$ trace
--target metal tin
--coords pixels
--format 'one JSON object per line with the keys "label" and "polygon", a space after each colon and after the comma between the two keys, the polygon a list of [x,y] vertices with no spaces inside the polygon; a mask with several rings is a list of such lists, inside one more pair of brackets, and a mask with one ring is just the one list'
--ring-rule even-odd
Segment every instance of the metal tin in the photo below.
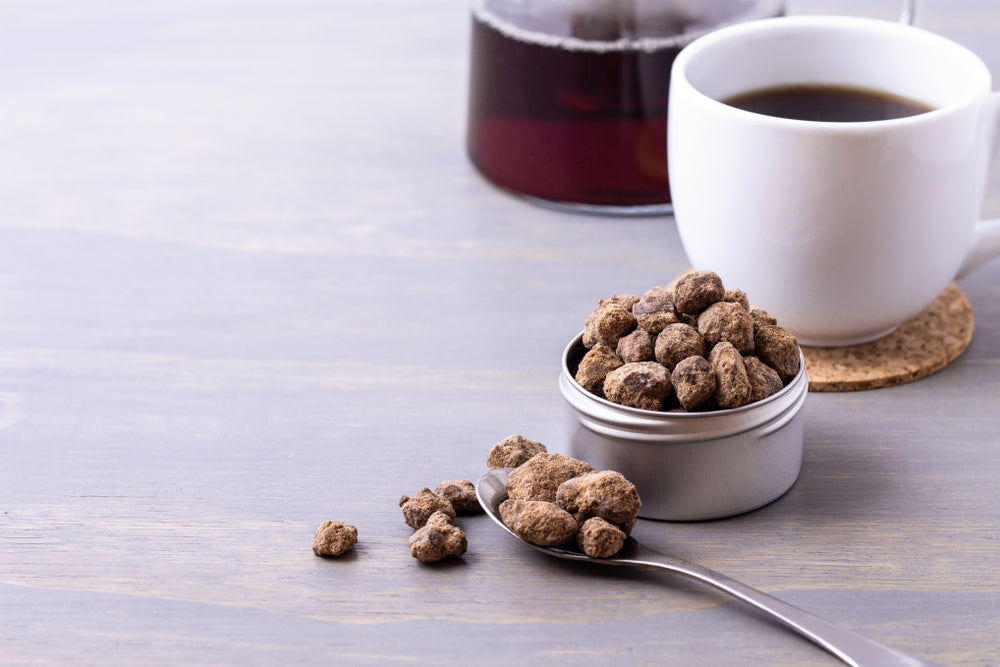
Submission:
{"label": "metal tin", "polygon": [[682,521],[714,519],[739,514],[761,507],[780,497],[795,483],[801,468],[803,441],[802,409],[809,388],[800,352],[800,372],[779,392],[764,400],[739,408],[698,413],[656,412],[621,406],[593,395],[574,381],[576,367],[586,352],[580,334],[564,350],[559,386],[565,400],[564,412],[566,440],[570,455],[598,468],[619,471],[637,486],[642,502],[641,518]]}

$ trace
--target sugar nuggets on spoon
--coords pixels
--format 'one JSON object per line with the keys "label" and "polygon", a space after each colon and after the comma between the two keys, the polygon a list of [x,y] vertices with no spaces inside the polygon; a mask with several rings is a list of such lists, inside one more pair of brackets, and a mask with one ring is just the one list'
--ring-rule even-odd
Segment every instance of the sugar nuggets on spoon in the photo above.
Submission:
{"label": "sugar nuggets on spoon", "polygon": [[519,466],[536,454],[546,452],[547,448],[544,444],[530,440],[519,434],[515,434],[507,437],[492,447],[488,453],[487,464],[489,469]]}
{"label": "sugar nuggets on spoon", "polygon": [[527,542],[540,546],[561,546],[575,542],[582,551],[591,557],[606,558],[618,553],[635,524],[641,503],[636,487],[617,471],[598,471],[585,462],[559,454],[542,453],[535,456],[511,472],[507,484],[508,498],[499,507],[501,519],[512,531]]}

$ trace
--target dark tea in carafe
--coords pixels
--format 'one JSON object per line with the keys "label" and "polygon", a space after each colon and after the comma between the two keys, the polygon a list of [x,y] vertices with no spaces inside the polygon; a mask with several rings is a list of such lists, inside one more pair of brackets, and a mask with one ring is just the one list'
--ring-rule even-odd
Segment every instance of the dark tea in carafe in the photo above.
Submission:
{"label": "dark tea in carafe", "polygon": [[[586,2],[549,3],[551,11],[511,18],[492,13],[490,1],[476,3],[473,10],[469,108],[467,141],[470,158],[483,175],[502,188],[543,201],[572,207],[625,212],[668,210],[670,201],[666,149],[666,124],[670,69],[680,48],[696,36],[726,22],[782,13],[780,1],[721,0],[711,3],[660,0],[657,10],[637,16],[634,2],[619,0],[590,0]],[[575,4],[579,13],[558,13],[551,6],[569,7]],[[657,2],[645,3],[646,10]]]}

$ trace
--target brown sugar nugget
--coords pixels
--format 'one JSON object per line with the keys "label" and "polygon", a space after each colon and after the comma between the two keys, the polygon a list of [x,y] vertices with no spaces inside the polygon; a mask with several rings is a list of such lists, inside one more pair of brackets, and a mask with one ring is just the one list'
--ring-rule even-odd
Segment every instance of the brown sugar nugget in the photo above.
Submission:
{"label": "brown sugar nugget", "polygon": [[[630,521],[619,524],[612,524],[629,536],[637,522],[637,517]],[[589,519],[593,517],[582,512],[574,512],[573,515],[577,522],[580,526]]]}
{"label": "brown sugar nugget", "polygon": [[765,310],[756,306],[750,306],[749,312],[754,322],[755,331],[762,326],[773,325],[777,325],[777,320],[773,317]]}
{"label": "brown sugar nugget", "polygon": [[611,303],[597,309],[587,318],[583,336],[583,342],[586,347],[591,348],[600,342],[612,348],[616,347],[619,340],[636,328],[636,321],[630,309],[618,303]]}
{"label": "brown sugar nugget", "polygon": [[322,523],[315,533],[312,549],[316,556],[325,557],[333,557],[340,556],[349,551],[357,542],[358,536],[357,527],[335,520],[327,520]]}
{"label": "brown sugar nugget", "polygon": [[589,517],[600,517],[613,524],[620,525],[633,524],[642,504],[636,487],[618,471],[607,470],[585,474],[568,480],[558,487],[555,504],[571,513],[578,512]]}
{"label": "brown sugar nugget", "polygon": [[758,328],[755,337],[755,349],[756,355],[761,361],[775,370],[783,382],[788,382],[798,373],[800,365],[800,355],[797,341],[793,335],[786,330],[776,325],[766,325]]}
{"label": "brown sugar nugget", "polygon": [[638,327],[654,335],[658,334],[665,326],[682,321],[674,308],[673,299],[673,292],[664,286],[656,286],[647,291],[632,308]]}
{"label": "brown sugar nugget", "polygon": [[635,304],[639,301],[640,297],[634,294],[628,293],[620,295],[615,295],[610,298],[607,301],[619,304],[631,311]]}
{"label": "brown sugar nugget", "polygon": [[724,291],[723,301],[736,303],[742,306],[744,310],[749,312],[750,306],[747,294],[742,290],[734,288],[726,288]]}
{"label": "brown sugar nugget", "polygon": [[658,411],[662,408],[663,402],[672,392],[669,373],[661,363],[647,361],[626,364],[608,374],[604,386],[604,394],[607,399],[617,404],[640,409]]}
{"label": "brown sugar nugget", "polygon": [[594,470],[592,466],[582,461],[558,453],[543,453],[537,455],[521,466],[512,471],[508,478],[507,485],[508,494],[511,499],[548,501],[554,503],[558,486],[567,480]]}
{"label": "brown sugar nugget", "polygon": [[[530,440],[521,435],[511,435],[492,447],[488,453],[487,464],[490,469],[519,466],[536,454],[548,451],[544,444]],[[603,377],[600,384],[603,385]]]}
{"label": "brown sugar nugget", "polygon": [[453,524],[453,519],[443,512],[435,512],[428,519],[425,525],[410,536],[407,542],[411,556],[425,563],[433,563],[448,557],[460,557],[467,551],[467,539],[463,530]]}
{"label": "brown sugar nugget", "polygon": [[423,527],[431,515],[439,511],[454,519],[456,515],[455,510],[449,501],[425,487],[413,497],[403,495],[399,501],[406,524],[415,529]]}
{"label": "brown sugar nugget", "polygon": [[627,363],[646,361],[650,361],[654,359],[654,339],[648,331],[640,328],[619,340],[616,351],[617,356],[622,362]]}
{"label": "brown sugar nugget", "polygon": [[754,349],[754,325],[752,317],[740,304],[731,302],[721,301],[708,306],[698,317],[698,331],[704,339],[705,347],[710,350],[723,341],[729,342],[742,354],[752,353]]}
{"label": "brown sugar nugget", "polygon": [[682,407],[686,410],[692,410],[700,406],[714,394],[717,382],[714,370],[711,365],[703,356],[691,356],[679,362],[671,374],[671,381],[676,395]]}
{"label": "brown sugar nugget", "polygon": [[725,294],[725,289],[719,275],[712,271],[692,271],[679,278],[675,284],[673,300],[675,308],[679,312],[689,314],[697,314],[713,303],[722,300]]}
{"label": "brown sugar nugget", "polygon": [[447,480],[440,483],[434,490],[436,494],[450,502],[457,514],[474,514],[481,513],[483,509],[478,500],[474,484],[469,480]]}
{"label": "brown sugar nugget", "polygon": [[588,349],[594,347],[597,343],[602,342],[612,348],[616,347],[617,341],[621,336],[625,335],[635,328],[635,319],[631,312],[634,304],[640,299],[631,293],[599,300],[598,304],[586,318],[582,341]]}
{"label": "brown sugar nugget", "polygon": [[603,387],[607,374],[613,370],[622,366],[623,362],[609,346],[599,343],[585,354],[578,367],[575,377],[576,381],[586,390],[598,396],[603,397]]}
{"label": "brown sugar nugget", "polygon": [[586,555],[597,558],[608,558],[618,553],[621,549],[627,536],[625,532],[600,517],[592,517],[583,523],[576,535],[577,545]]}
{"label": "brown sugar nugget", "polygon": [[634,294],[628,293],[618,295],[614,295],[606,299],[599,300],[599,305],[615,304],[620,305],[629,310],[639,301],[639,297]]}
{"label": "brown sugar nugget", "polygon": [[672,371],[678,362],[688,357],[697,355],[702,356],[706,353],[705,341],[695,328],[687,324],[678,323],[666,326],[657,337],[654,350],[656,360],[665,366],[668,371]]}
{"label": "brown sugar nugget", "polygon": [[717,405],[722,408],[735,408],[748,404],[751,393],[751,386],[744,363],[743,358],[737,349],[730,342],[724,341],[716,345],[710,354],[709,361],[716,375],[716,389],[713,396]]}
{"label": "brown sugar nugget", "polygon": [[599,301],[598,308],[611,305],[620,306],[631,313],[634,306],[639,300],[639,297],[630,293],[619,295],[614,295],[607,299],[603,299]]}
{"label": "brown sugar nugget", "polygon": [[572,515],[551,502],[527,500],[506,499],[499,507],[501,517],[505,525],[527,542],[541,546],[557,546],[565,543],[573,538],[578,528],[578,524]]}
{"label": "brown sugar nugget", "polygon": [[751,387],[750,402],[757,402],[780,391],[783,387],[782,380],[775,370],[764,364],[758,357],[750,355],[743,358],[748,377]]}
{"label": "brown sugar nugget", "polygon": [[679,317],[682,323],[687,324],[692,327],[697,329],[697,316],[688,314],[680,313]]}

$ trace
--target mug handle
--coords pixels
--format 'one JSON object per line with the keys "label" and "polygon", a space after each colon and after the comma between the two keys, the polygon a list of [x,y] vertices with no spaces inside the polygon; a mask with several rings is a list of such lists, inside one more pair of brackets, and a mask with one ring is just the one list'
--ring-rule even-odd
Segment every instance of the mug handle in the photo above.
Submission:
{"label": "mug handle", "polygon": [[[975,234],[970,251],[954,279],[960,279],[973,272],[986,262],[1000,255],[1000,219],[981,220],[977,225]],[[994,116],[994,124],[1000,127],[1000,92],[994,92],[992,96]],[[994,143],[994,155],[1000,140],[1000,136]]]}

